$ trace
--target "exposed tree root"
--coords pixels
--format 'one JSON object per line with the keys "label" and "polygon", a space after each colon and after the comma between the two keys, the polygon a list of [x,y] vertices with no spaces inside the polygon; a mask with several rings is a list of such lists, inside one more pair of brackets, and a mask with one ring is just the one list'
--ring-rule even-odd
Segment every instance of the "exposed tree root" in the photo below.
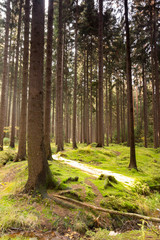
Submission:
{"label": "exposed tree root", "polygon": [[53,198],[57,198],[62,200],[65,201],[69,202],[71,205],[71,203],[81,207],[94,210],[99,211],[105,213],[113,214],[118,215],[129,217],[140,219],[142,219],[148,221],[159,223],[160,223],[160,218],[158,218],[150,217],[138,214],[132,213],[121,212],[119,211],[114,210],[106,209],[99,207],[94,206],[86,203],[80,202],[76,200],[71,199],[66,197],[54,194],[53,196],[52,194]]}

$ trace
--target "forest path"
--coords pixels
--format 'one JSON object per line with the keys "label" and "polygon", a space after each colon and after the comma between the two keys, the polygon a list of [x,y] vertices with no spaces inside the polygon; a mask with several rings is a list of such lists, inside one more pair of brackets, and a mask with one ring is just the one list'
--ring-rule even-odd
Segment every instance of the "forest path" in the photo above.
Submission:
{"label": "forest path", "polygon": [[102,174],[109,176],[111,176],[115,177],[116,180],[126,185],[132,186],[134,184],[135,180],[134,178],[128,177],[121,174],[116,173],[108,170],[98,169],[100,168],[94,168],[78,162],[73,160],[69,160],[62,157],[57,154],[52,155],[52,156],[54,160],[63,161],[64,163],[76,168],[77,168],[83,171],[84,172],[88,173],[93,176],[98,177]]}

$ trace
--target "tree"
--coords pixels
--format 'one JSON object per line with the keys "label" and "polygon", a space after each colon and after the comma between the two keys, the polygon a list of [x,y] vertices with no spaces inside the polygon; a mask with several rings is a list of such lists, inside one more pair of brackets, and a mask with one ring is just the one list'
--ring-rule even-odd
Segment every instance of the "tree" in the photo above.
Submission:
{"label": "tree", "polygon": [[4,133],[3,131],[5,122],[6,100],[6,92],[7,86],[8,68],[8,61],[7,63],[8,55],[8,40],[9,32],[10,14],[10,0],[7,0],[6,20],[5,29],[5,41],[4,52],[3,69],[2,87],[1,100],[0,117],[0,150],[3,150],[3,139]]}
{"label": "tree", "polygon": [[14,148],[15,144],[15,133],[16,119],[17,107],[16,103],[17,93],[17,88],[18,76],[18,72],[19,56],[20,39],[21,28],[21,24],[22,6],[23,0],[20,0],[19,5],[20,3],[19,9],[18,26],[17,37],[16,54],[16,61],[15,68],[14,85],[13,99],[12,114],[12,119],[11,132],[10,143],[10,147]]}
{"label": "tree", "polygon": [[31,42],[30,72],[29,83],[29,94],[28,117],[28,180],[25,187],[26,192],[29,192],[37,190],[41,192],[46,189],[48,185],[51,181],[51,177],[49,168],[45,153],[44,140],[43,115],[43,77],[44,39],[44,0],[33,0],[32,19]]}
{"label": "tree", "polygon": [[62,15],[62,0],[59,0],[59,9],[58,28],[58,37],[57,56],[57,76],[56,93],[57,93],[56,98],[56,132],[57,152],[60,151],[62,151],[64,147],[63,144],[63,86],[62,69],[62,65],[63,61],[62,56],[63,36],[62,30],[63,28]]}
{"label": "tree", "polygon": [[78,15],[77,17],[78,13],[77,11],[78,9],[78,0],[76,0],[76,15],[75,19],[76,17],[75,22],[76,20],[75,27],[75,69],[74,84],[74,93],[73,108],[73,148],[77,149],[75,148],[77,148],[76,139],[76,113],[77,97],[77,21]]}
{"label": "tree", "polygon": [[98,137],[98,141],[97,145],[98,147],[102,147],[104,144],[104,137],[103,115],[103,0],[99,0],[99,85],[98,83],[99,91],[99,113],[98,126],[99,124],[98,131],[99,129]]}
{"label": "tree", "polygon": [[27,93],[28,75],[28,68],[29,50],[29,23],[30,5],[30,0],[26,0],[25,3],[25,17],[24,21],[25,25],[24,36],[24,46],[23,65],[23,77],[22,96],[21,114],[20,119],[20,129],[19,138],[18,153],[16,158],[16,162],[19,159],[24,160],[26,156],[26,126],[27,108]]}
{"label": "tree", "polygon": [[47,159],[51,159],[52,157],[51,149],[50,144],[50,138],[51,120],[51,80],[52,72],[51,74],[52,64],[52,45],[53,39],[52,41],[53,29],[53,6],[54,0],[50,0],[49,2],[48,9],[48,24],[47,43],[47,51],[46,70],[46,77],[45,96],[45,105],[44,124],[44,129],[45,143],[45,147],[46,155]]}
{"label": "tree", "polygon": [[134,130],[134,126],[133,109],[133,105],[132,86],[132,81],[131,70],[131,66],[130,47],[130,34],[129,30],[128,13],[128,0],[124,0],[125,14],[125,18],[126,36],[126,52],[127,76],[127,81],[128,99],[128,104],[129,110],[128,108],[129,116],[129,136],[128,136],[130,144],[130,159],[129,168],[133,168],[137,169],[136,159],[135,152],[135,147]]}

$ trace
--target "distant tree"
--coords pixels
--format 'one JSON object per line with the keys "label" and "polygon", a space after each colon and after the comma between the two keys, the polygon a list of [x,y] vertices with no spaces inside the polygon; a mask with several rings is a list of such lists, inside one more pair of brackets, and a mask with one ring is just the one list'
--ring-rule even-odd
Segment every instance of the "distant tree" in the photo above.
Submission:
{"label": "distant tree", "polygon": [[75,74],[74,79],[74,91],[73,108],[73,148],[77,148],[76,139],[76,117],[77,101],[77,34],[78,26],[77,28],[78,20],[78,0],[76,0],[76,5],[75,22],[75,71],[74,76]]}
{"label": "distant tree", "polygon": [[56,94],[56,134],[57,152],[60,151],[61,151],[64,149],[63,142],[63,83],[62,70],[63,58],[62,54],[63,38],[63,34],[62,29],[63,31],[62,13],[62,1],[64,0],[59,0],[59,8],[58,33],[58,37],[57,56],[57,75]]}
{"label": "distant tree", "polygon": [[28,74],[29,68],[28,70],[29,51],[29,23],[30,5],[30,0],[25,0],[25,15],[24,22],[25,26],[24,33],[24,45],[23,64],[23,76],[22,95],[21,116],[20,117],[20,131],[19,136],[18,153],[16,159],[16,161],[20,159],[21,160],[25,159],[26,155],[26,131],[27,105],[27,92],[28,78]]}
{"label": "distant tree", "polygon": [[12,113],[12,117],[11,132],[10,143],[10,147],[14,148],[15,146],[15,135],[16,119],[17,107],[16,103],[17,97],[17,90],[18,74],[19,58],[20,42],[21,25],[22,21],[22,8],[23,0],[20,0],[19,3],[19,9],[18,24],[17,37],[16,54],[15,72],[14,81],[14,85],[13,98]]}
{"label": "distant tree", "polygon": [[99,111],[98,128],[98,141],[97,145],[98,147],[102,147],[104,144],[104,134],[103,111],[103,0],[99,0],[99,36],[98,34],[99,38],[99,81],[98,85],[99,91]]}

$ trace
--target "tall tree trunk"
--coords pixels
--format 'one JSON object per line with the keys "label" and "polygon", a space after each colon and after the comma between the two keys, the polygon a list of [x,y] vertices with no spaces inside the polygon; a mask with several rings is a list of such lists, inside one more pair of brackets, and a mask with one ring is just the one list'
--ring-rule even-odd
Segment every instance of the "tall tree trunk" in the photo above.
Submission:
{"label": "tall tree trunk", "polygon": [[109,129],[110,141],[112,144],[112,81],[110,76],[109,83]]}
{"label": "tall tree trunk", "polygon": [[10,126],[11,114],[11,107],[12,95],[12,91],[14,79],[15,62],[14,63],[15,55],[15,47],[13,47],[12,59],[11,74],[10,81],[9,96],[8,111],[8,126]]}
{"label": "tall tree trunk", "polygon": [[116,93],[117,99],[116,108],[117,112],[116,110],[117,114],[117,142],[119,145],[120,141],[120,124],[119,109],[119,79],[117,79],[116,86]]}
{"label": "tall tree trunk", "polygon": [[98,140],[97,147],[103,147],[104,143],[104,134],[103,117],[103,0],[99,0],[99,37],[98,35],[99,39],[99,124],[98,122],[99,126]]}
{"label": "tall tree trunk", "polygon": [[105,106],[106,110],[105,108],[106,120],[106,127],[105,125],[106,131],[106,145],[109,146],[109,128],[108,113],[108,82],[107,73],[106,76],[106,97]]}
{"label": "tall tree trunk", "polygon": [[59,0],[59,11],[58,30],[58,39],[57,58],[57,82],[56,87],[57,91],[56,100],[56,121],[57,127],[56,125],[57,133],[57,152],[60,151],[62,151],[64,149],[63,140],[63,93],[63,83],[62,78],[63,80],[62,73],[62,65],[63,61],[62,56],[62,51],[63,41],[62,30],[63,26],[62,19],[62,0]]}
{"label": "tall tree trunk", "polygon": [[87,126],[86,117],[86,98],[87,98],[86,94],[87,96],[86,91],[87,86],[86,81],[86,61],[85,50],[84,53],[84,99],[83,104],[84,102],[83,106],[84,104],[83,117],[83,133],[84,143],[87,143],[87,139],[86,124]]}
{"label": "tall tree trunk", "polygon": [[92,52],[93,52],[92,47],[92,39],[91,37],[91,67],[90,82],[90,143],[92,143],[93,139],[93,135],[92,137],[93,133],[92,118],[93,105],[92,104],[92,85],[93,71],[93,58],[92,60],[93,56],[92,57],[93,53]]}
{"label": "tall tree trunk", "polygon": [[3,132],[5,121],[6,102],[6,92],[7,86],[8,68],[8,61],[7,63],[8,55],[8,40],[9,32],[10,14],[10,0],[7,0],[6,20],[5,29],[5,41],[4,52],[3,69],[2,85],[1,100],[0,117],[0,150],[3,150],[3,140],[4,132]]}
{"label": "tall tree trunk", "polygon": [[44,119],[44,132],[45,146],[45,150],[47,159],[52,159],[52,155],[50,143],[51,125],[51,85],[52,67],[52,45],[53,39],[52,41],[53,35],[53,6],[54,0],[49,0],[48,11],[48,23],[47,42],[47,57],[46,64],[45,89],[45,100]]}
{"label": "tall tree trunk", "polygon": [[143,104],[144,120],[144,144],[146,149],[147,147],[147,143],[148,127],[148,121],[147,106],[147,86],[145,74],[144,63],[142,67],[142,71],[143,87]]}
{"label": "tall tree trunk", "polygon": [[126,138],[126,129],[125,114],[125,87],[124,76],[123,78],[123,101],[122,99],[123,103],[123,135],[122,142],[125,142]]}
{"label": "tall tree trunk", "polygon": [[26,192],[28,192],[37,190],[41,192],[45,191],[47,187],[51,182],[51,177],[47,160],[45,152],[44,142],[43,109],[43,75],[44,41],[44,0],[33,0],[32,19],[31,44],[30,72],[29,83],[29,94],[28,117],[28,170],[29,174],[28,176],[28,180],[25,187]]}
{"label": "tall tree trunk", "polygon": [[77,29],[78,7],[78,0],[76,0],[76,17],[75,32],[75,71],[74,75],[75,73],[74,80],[74,92],[73,107],[73,148],[75,149],[77,148],[76,137],[76,118],[77,102]]}
{"label": "tall tree trunk", "polygon": [[137,169],[136,159],[135,152],[135,146],[134,131],[134,127],[133,110],[133,105],[132,88],[132,84],[131,69],[131,65],[130,48],[130,35],[129,30],[128,13],[128,0],[124,0],[125,11],[125,15],[126,33],[126,50],[127,68],[127,80],[128,94],[129,100],[128,98],[129,106],[129,136],[128,136],[130,139],[130,159],[129,168],[133,168]]}
{"label": "tall tree trunk", "polygon": [[86,124],[86,138],[87,144],[88,146],[90,142],[89,139],[89,46],[87,46],[87,61],[86,76],[86,81],[87,79],[86,84],[86,112],[85,114],[86,120],[85,119]]}
{"label": "tall tree trunk", "polygon": [[10,147],[14,148],[15,146],[15,133],[16,117],[17,108],[16,106],[17,90],[18,75],[18,71],[19,55],[20,38],[21,28],[21,22],[22,6],[23,0],[20,0],[19,14],[18,25],[17,39],[16,54],[16,60],[15,69],[14,86],[13,99],[12,116],[11,134],[10,143]]}
{"label": "tall tree trunk", "polygon": [[28,68],[29,50],[29,23],[30,5],[30,0],[26,0],[25,3],[25,20],[24,39],[24,46],[23,65],[23,74],[22,93],[22,103],[21,108],[20,125],[19,142],[18,149],[18,153],[16,159],[16,160],[20,159],[21,160],[25,159],[26,155],[26,127],[27,109],[27,93],[28,75]]}

